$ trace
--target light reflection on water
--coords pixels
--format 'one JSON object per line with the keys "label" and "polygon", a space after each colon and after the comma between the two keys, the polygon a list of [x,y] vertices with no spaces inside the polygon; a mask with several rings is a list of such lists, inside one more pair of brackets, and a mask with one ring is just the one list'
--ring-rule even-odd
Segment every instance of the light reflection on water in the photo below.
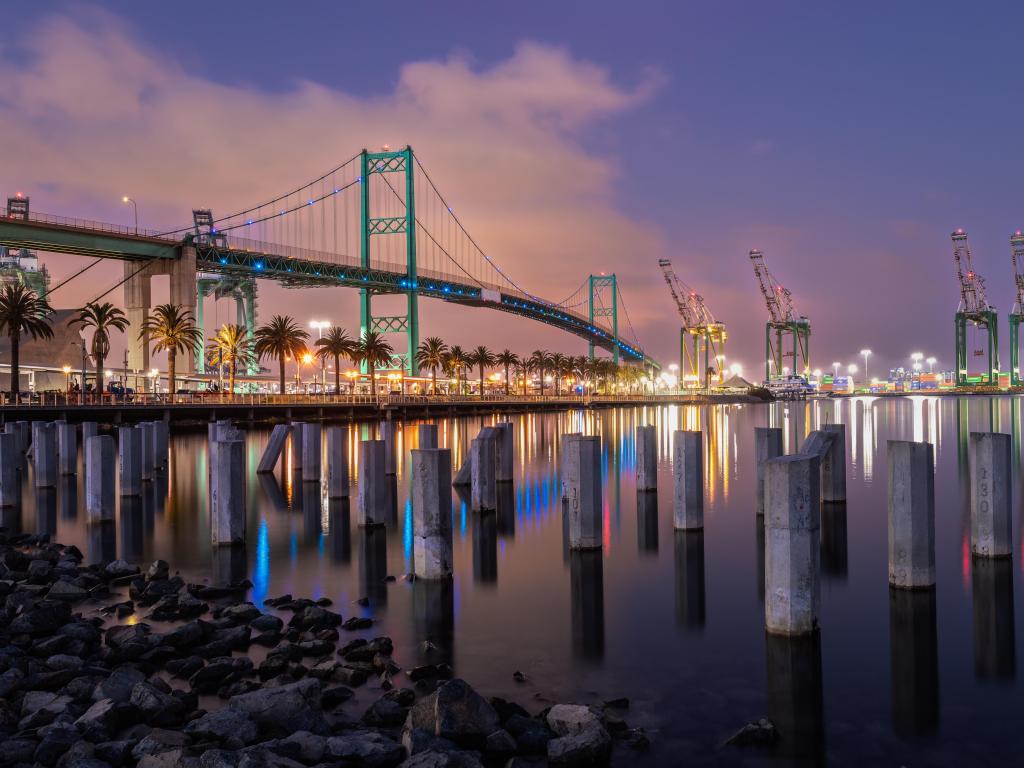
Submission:
{"label": "light reflection on water", "polygon": [[[3,512],[5,523],[80,546],[90,560],[117,557],[139,561],[163,558],[192,579],[250,578],[254,603],[282,594],[330,598],[345,616],[373,616],[379,623],[365,634],[392,635],[400,664],[428,662],[420,641],[434,641],[457,671],[487,693],[515,699],[536,711],[548,700],[598,701],[625,694],[634,701],[628,720],[655,732],[650,763],[742,761],[750,756],[718,747],[742,723],[768,715],[784,736],[768,760],[855,762],[992,762],[1019,755],[1016,610],[1021,594],[1024,535],[1014,562],[972,561],[968,553],[967,436],[970,429],[1012,433],[1016,504],[1019,509],[1022,417],[1019,398],[863,398],[749,406],[631,408],[515,416],[516,482],[501,489],[497,513],[476,514],[458,492],[453,495],[456,576],[451,584],[384,580],[411,569],[411,517],[407,452],[416,446],[415,423],[403,424],[394,435],[400,455],[392,488],[391,526],[365,531],[355,525],[355,499],[329,500],[322,485],[302,482],[290,445],[276,474],[247,476],[248,545],[243,552],[212,551],[209,541],[206,435],[174,436],[168,473],[136,499],[121,498],[116,525],[86,526],[80,478],[63,478],[57,490],[34,490],[26,479],[23,509]],[[848,425],[848,503],[823,507],[821,520],[822,630],[819,638],[801,642],[766,638],[762,627],[764,523],[754,515],[753,428],[781,426],[787,451],[796,451],[811,431],[834,421]],[[937,585],[935,593],[889,594],[886,563],[886,443],[888,439],[928,440],[935,444]],[[601,435],[605,533],[603,553],[571,553],[565,544],[559,497],[559,435],[569,432]],[[671,431],[680,428],[704,431],[705,531],[673,531],[671,508]],[[657,424],[660,494],[635,492],[635,425]],[[439,444],[453,450],[453,468],[460,466],[478,429],[496,418],[439,419]],[[377,437],[376,424],[359,424],[349,432],[350,477],[359,474],[357,440]],[[270,432],[248,432],[247,461],[255,467]],[[512,682],[515,669],[529,676],[526,684]]]}

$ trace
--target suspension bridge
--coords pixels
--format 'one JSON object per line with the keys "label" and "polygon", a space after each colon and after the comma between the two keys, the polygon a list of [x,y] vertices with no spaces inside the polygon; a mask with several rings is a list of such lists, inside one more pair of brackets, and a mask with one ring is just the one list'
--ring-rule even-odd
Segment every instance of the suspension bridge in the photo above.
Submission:
{"label": "suspension bridge", "polygon": [[[171,231],[154,231],[32,212],[27,198],[12,197],[0,222],[0,246],[93,257],[94,261],[74,275],[74,279],[107,258],[124,261],[124,279],[105,293],[122,287],[129,323],[129,368],[149,369],[149,346],[137,331],[150,311],[150,279],[160,274],[170,277],[170,302],[191,310],[202,328],[202,297],[210,292],[209,274],[232,280],[272,280],[290,288],[338,286],[359,289],[359,330],[405,335],[407,344],[396,352],[397,363],[416,376],[415,352],[420,340],[419,299],[425,297],[465,306],[500,310],[538,321],[585,339],[592,358],[597,347],[608,351],[615,360],[658,368],[658,363],[645,354],[633,329],[614,274],[588,275],[571,295],[556,301],[531,293],[481,247],[465,227],[410,146],[401,150],[363,151],[311,181],[274,198],[224,216],[215,216],[212,209],[193,209],[193,222]],[[404,297],[404,311],[388,314],[374,312],[376,299],[388,295]],[[202,369],[202,342],[188,359],[189,370]]]}

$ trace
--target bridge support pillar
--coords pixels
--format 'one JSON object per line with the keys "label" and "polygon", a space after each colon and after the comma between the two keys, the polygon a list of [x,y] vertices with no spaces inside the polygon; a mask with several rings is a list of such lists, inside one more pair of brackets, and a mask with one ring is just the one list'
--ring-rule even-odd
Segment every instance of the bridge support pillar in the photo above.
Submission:
{"label": "bridge support pillar", "polygon": [[[197,309],[197,286],[196,251],[194,246],[186,245],[181,247],[181,255],[179,259],[166,265],[166,273],[170,278],[170,303],[180,306],[185,311],[191,314],[193,321],[198,324]],[[192,349],[184,354],[184,372],[189,375],[195,371],[195,353]]]}

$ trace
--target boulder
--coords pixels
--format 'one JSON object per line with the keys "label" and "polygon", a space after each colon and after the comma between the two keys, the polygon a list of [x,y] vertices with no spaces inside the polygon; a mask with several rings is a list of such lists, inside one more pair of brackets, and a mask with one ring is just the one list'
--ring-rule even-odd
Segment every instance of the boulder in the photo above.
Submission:
{"label": "boulder", "polygon": [[130,700],[133,688],[139,683],[145,681],[145,675],[136,667],[128,665],[122,665],[114,668],[109,677],[104,680],[97,685],[92,695],[93,700],[111,699],[119,703],[124,703]]}
{"label": "boulder", "polygon": [[426,750],[411,756],[401,764],[401,768],[483,768],[483,764],[475,753],[458,751],[444,751]]}
{"label": "boulder", "polygon": [[406,730],[421,729],[465,747],[481,748],[488,736],[502,727],[495,709],[463,680],[457,678],[446,682],[433,693],[417,702],[410,711],[405,724]]}
{"label": "boulder", "polygon": [[587,729],[601,724],[600,718],[587,707],[582,705],[566,704],[558,704],[549,709],[546,718],[547,723],[554,733],[559,736],[573,735]]}
{"label": "boulder", "polygon": [[583,767],[607,764],[611,750],[611,738],[605,729],[599,725],[592,725],[574,733],[553,739],[547,743],[547,757],[550,766],[560,766]]}
{"label": "boulder", "polygon": [[234,697],[229,703],[229,707],[248,716],[266,733],[273,735],[286,735],[302,730],[318,733],[325,731],[325,724],[321,713],[320,698],[321,691],[319,681],[311,678],[306,678],[294,683],[272,688],[265,688]]}
{"label": "boulder", "polygon": [[324,762],[339,761],[344,765],[357,765],[369,768],[387,768],[398,765],[404,757],[404,749],[400,744],[377,732],[357,730],[326,739]]}
{"label": "boulder", "polygon": [[254,743],[258,740],[259,734],[256,724],[244,713],[228,707],[214,712],[208,713],[188,723],[183,731],[195,740],[201,741],[214,740],[231,749],[236,749]]}
{"label": "boulder", "polygon": [[172,726],[180,724],[185,713],[185,707],[183,702],[177,698],[161,690],[151,683],[143,681],[133,687],[130,697],[130,704],[138,710],[142,719],[150,725],[159,726]]}

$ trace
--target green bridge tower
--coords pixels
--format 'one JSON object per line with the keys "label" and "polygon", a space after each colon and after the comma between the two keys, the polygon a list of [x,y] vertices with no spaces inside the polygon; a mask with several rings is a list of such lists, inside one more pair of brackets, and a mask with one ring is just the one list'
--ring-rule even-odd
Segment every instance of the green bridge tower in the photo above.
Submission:
{"label": "green bridge tower", "polygon": [[[607,317],[611,318],[611,332],[614,340],[613,351],[613,359],[616,364],[620,362],[618,316],[618,299],[617,278],[614,273],[610,275],[590,275],[588,279],[589,287],[588,296],[589,320],[591,325],[596,325],[596,318]],[[592,340],[589,344],[589,357],[592,361],[595,357],[595,346]]]}

